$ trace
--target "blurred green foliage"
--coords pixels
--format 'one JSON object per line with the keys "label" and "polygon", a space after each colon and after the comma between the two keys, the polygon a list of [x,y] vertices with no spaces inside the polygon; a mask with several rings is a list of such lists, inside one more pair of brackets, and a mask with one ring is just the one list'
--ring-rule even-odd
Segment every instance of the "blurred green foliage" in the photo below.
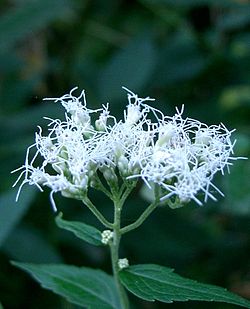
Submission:
{"label": "blurred green foliage", "polygon": [[[126,104],[126,94],[120,87],[125,86],[141,96],[148,96],[156,98],[155,106],[172,115],[175,107],[185,103],[185,115],[210,123],[224,122],[229,128],[237,128],[235,156],[250,156],[250,3],[246,0],[140,0],[136,1],[114,0],[105,1],[57,0],[1,0],[0,7],[0,169],[1,177],[0,200],[0,302],[6,309],[29,308],[77,308],[47,291],[43,290],[25,274],[10,265],[10,259],[27,262],[63,262],[100,268],[110,272],[108,251],[82,243],[56,226],[47,193],[41,194],[31,188],[25,188],[19,203],[15,203],[16,188],[10,189],[17,176],[9,172],[23,164],[27,146],[33,143],[36,125],[46,126],[43,116],[58,118],[64,113],[58,104],[41,101],[43,97],[60,96],[76,86],[86,89],[88,104],[94,108],[109,101],[112,112],[120,116]],[[250,297],[250,164],[249,160],[236,161],[229,176],[219,176],[214,180],[226,195],[217,203],[211,202],[201,208],[194,205],[176,210],[160,209],[149,218],[142,228],[125,236],[121,255],[128,257],[131,263],[156,263],[175,268],[177,273],[208,283],[221,285],[245,297]],[[96,225],[95,219],[80,202],[56,197],[58,207],[68,219]],[[176,303],[172,305],[140,302],[132,298],[135,308],[227,308],[235,307],[225,304]],[[139,215],[147,202],[147,197],[136,194],[129,201],[125,213],[125,222],[129,223]],[[110,206],[102,197],[95,193],[92,198],[107,216],[112,216]]]}

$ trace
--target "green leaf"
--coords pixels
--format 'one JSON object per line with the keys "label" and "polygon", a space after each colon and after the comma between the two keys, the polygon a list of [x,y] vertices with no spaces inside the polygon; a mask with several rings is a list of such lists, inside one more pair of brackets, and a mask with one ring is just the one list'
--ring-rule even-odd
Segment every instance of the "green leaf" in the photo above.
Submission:
{"label": "green leaf", "polygon": [[19,40],[24,38],[28,35],[34,35],[35,32],[48,25],[52,21],[59,17],[61,17],[68,11],[69,7],[69,2],[65,0],[45,0],[41,1],[31,1],[23,2],[24,4],[17,8],[10,10],[6,14],[1,16],[0,27],[0,35],[1,39],[0,44],[0,50],[6,50],[12,47]]}
{"label": "green leaf", "polygon": [[95,270],[83,267],[78,267],[60,264],[33,264],[12,262],[12,264],[31,274],[44,288],[51,290],[55,293],[64,297],[69,301],[77,305],[91,309],[101,308],[104,309],[115,309],[120,308],[119,302],[114,282],[112,277],[100,270]]}
{"label": "green leaf", "polygon": [[120,99],[124,97],[124,93],[121,88],[123,85],[133,91],[138,92],[151,78],[156,62],[156,52],[150,37],[143,36],[132,41],[112,57],[102,72],[100,78],[100,85],[99,87],[102,98],[108,94],[108,99],[112,101]]}
{"label": "green leaf", "polygon": [[[249,160],[240,160],[230,169],[230,173],[229,177],[224,177],[223,182],[224,186],[223,191],[225,193],[225,197],[222,203],[222,209],[226,212],[237,215],[245,216],[250,214],[250,184],[249,180],[250,170],[250,164]],[[249,145],[249,138],[247,141]]]}
{"label": "green leaf", "polygon": [[230,292],[223,288],[211,285],[199,283],[193,280],[184,278],[174,273],[172,269],[157,265],[149,264],[142,265],[134,265],[120,272],[120,278],[124,286],[132,293],[145,300],[152,301],[156,300],[168,303],[175,301],[186,301],[190,300],[203,301],[213,301],[230,303],[248,308],[250,308],[250,302],[237,295]]}
{"label": "green leaf", "polygon": [[162,86],[169,85],[188,80],[192,79],[196,77],[205,69],[209,61],[207,56],[199,49],[198,43],[195,37],[192,32],[187,29],[183,29],[175,33],[170,37],[166,43],[162,48],[161,53],[159,57],[159,61],[157,70],[156,75],[154,81],[153,81],[155,85]]}
{"label": "green leaf", "polygon": [[[2,142],[1,148],[5,146],[8,142],[8,146],[12,144],[14,139],[16,142],[20,142],[20,138],[24,138],[24,136],[28,135],[33,137],[38,122],[40,126],[45,126],[48,124],[48,120],[41,118],[44,116],[54,118],[63,116],[63,110],[59,104],[51,104],[47,102],[43,102],[45,103],[34,107],[30,107],[28,111],[29,111],[29,116],[27,119],[27,111],[25,110],[17,114],[10,116],[8,115],[4,116],[0,114],[0,139]],[[8,129],[9,134],[8,135],[4,132]],[[23,148],[24,151],[24,145]]]}
{"label": "green leaf", "polygon": [[9,236],[2,247],[2,251],[6,254],[12,259],[17,259],[15,260],[36,263],[58,263],[62,262],[62,259],[58,253],[55,246],[45,239],[43,234],[39,230],[32,227],[29,227],[23,224],[17,227]]}
{"label": "green leaf", "polygon": [[28,188],[23,188],[22,192],[19,199],[18,203],[15,202],[16,190],[12,189],[12,190],[0,196],[0,246],[2,245],[8,235],[20,220],[25,213],[32,202],[35,195],[35,190]]}
{"label": "green leaf", "polygon": [[81,222],[73,221],[67,221],[63,219],[62,218],[62,213],[60,213],[55,219],[57,226],[61,228],[69,231],[74,233],[74,235],[87,242],[94,245],[98,246],[103,245],[102,241],[101,240],[102,238],[101,233],[99,230],[92,226],[85,224]]}
{"label": "green leaf", "polygon": [[4,308],[0,302],[0,309],[4,309]]}

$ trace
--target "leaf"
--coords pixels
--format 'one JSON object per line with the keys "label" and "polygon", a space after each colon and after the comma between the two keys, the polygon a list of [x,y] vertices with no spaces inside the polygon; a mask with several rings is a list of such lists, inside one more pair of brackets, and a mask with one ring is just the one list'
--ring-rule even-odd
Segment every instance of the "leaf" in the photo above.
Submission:
{"label": "leaf", "polygon": [[1,246],[10,232],[20,220],[25,213],[32,202],[35,196],[35,190],[28,188],[23,188],[20,198],[18,203],[15,202],[16,190],[12,189],[12,190],[0,196],[0,246]]}
{"label": "leaf", "polygon": [[[242,216],[242,217],[246,218],[250,216],[250,184],[249,180],[250,170],[250,163],[249,159],[245,160],[241,159],[234,163],[234,165],[230,167],[230,175],[226,175],[229,177],[223,177],[222,180],[223,187],[222,190],[225,195],[222,201],[222,205],[221,210],[232,215]],[[233,137],[237,142],[235,146],[235,153],[241,157],[245,158],[249,158],[250,152],[250,142],[248,134],[238,132],[233,134]]]}
{"label": "leaf", "polygon": [[[42,127],[48,125],[48,120],[41,118],[44,116],[54,118],[63,116],[63,110],[59,104],[51,104],[47,102],[43,102],[45,103],[34,107],[30,107],[28,111],[29,113],[29,117],[27,117],[27,110],[11,116],[7,115],[6,116],[0,115],[0,137],[3,147],[6,143],[13,144],[14,139],[18,141],[22,137],[27,134],[31,135],[33,136],[36,129],[37,123]],[[8,128],[8,137],[5,133]]]}
{"label": "leaf", "polygon": [[150,79],[156,63],[156,53],[151,38],[145,37],[135,39],[113,56],[102,72],[100,78],[100,84],[99,88],[102,97],[108,94],[109,100],[117,100],[124,97],[124,93],[121,88],[123,85],[133,91],[138,92]]}
{"label": "leaf", "polygon": [[98,246],[103,245],[102,241],[101,240],[102,238],[101,233],[99,230],[92,226],[85,224],[81,222],[73,221],[67,221],[63,219],[62,218],[62,213],[60,213],[55,219],[57,226],[61,228],[69,231],[74,233],[74,235],[87,242],[94,245]]}
{"label": "leaf", "polygon": [[1,39],[0,44],[0,50],[6,50],[12,47],[16,42],[37,31],[46,26],[53,20],[60,17],[68,11],[69,7],[69,2],[65,0],[44,0],[42,1],[28,1],[24,4],[18,8],[10,10],[6,14],[1,16],[0,27],[0,35]]}
{"label": "leaf", "polygon": [[192,79],[196,77],[204,70],[207,65],[209,60],[206,56],[200,49],[198,45],[197,41],[192,32],[187,29],[183,29],[175,33],[168,40],[165,45],[162,49],[159,59],[156,75],[154,80],[154,84],[160,86],[170,85],[175,83]]}
{"label": "leaf", "polygon": [[[222,204],[222,210],[229,213],[237,215],[245,216],[250,215],[250,184],[249,180],[250,170],[250,164],[249,160],[241,160],[230,169],[230,173],[229,177],[224,177],[223,182],[224,186],[223,191],[225,193],[225,197]],[[247,142],[249,143],[249,138],[248,138]]]}
{"label": "leaf", "polygon": [[131,266],[120,272],[120,278],[124,286],[132,293],[145,300],[152,301],[156,300],[168,303],[175,301],[186,301],[190,300],[203,301],[214,301],[230,303],[248,308],[250,308],[250,302],[237,295],[230,292],[223,288],[211,285],[199,283],[193,280],[184,278],[174,273],[172,269],[157,265],[149,264],[145,264],[143,265],[137,265]]}
{"label": "leaf", "polygon": [[15,229],[7,239],[2,247],[2,251],[8,255],[12,259],[17,259],[18,261],[22,261],[36,263],[42,263],[46,262],[53,263],[58,263],[62,262],[62,259],[58,253],[55,246],[52,245],[49,241],[45,239],[41,232],[39,230],[32,227],[28,227],[24,224],[19,227]]}
{"label": "leaf", "polygon": [[55,293],[64,297],[69,301],[77,305],[91,309],[101,308],[104,309],[116,309],[120,307],[113,278],[107,274],[100,270],[95,270],[84,267],[78,267],[60,264],[33,264],[12,262],[12,264],[31,274],[44,288],[51,290]]}

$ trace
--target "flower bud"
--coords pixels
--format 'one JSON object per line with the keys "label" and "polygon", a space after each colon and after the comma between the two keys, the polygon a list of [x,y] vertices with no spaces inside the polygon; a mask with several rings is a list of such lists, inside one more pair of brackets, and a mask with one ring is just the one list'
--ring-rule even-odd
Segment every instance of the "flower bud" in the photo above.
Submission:
{"label": "flower bud", "polygon": [[102,238],[101,242],[106,245],[112,240],[113,236],[113,232],[110,230],[104,230],[101,235],[102,237]]}
{"label": "flower bud", "polygon": [[200,144],[209,145],[209,144],[211,140],[211,132],[210,134],[209,130],[205,129],[200,129],[202,130],[197,131],[195,137],[195,144]]}
{"label": "flower bud", "polygon": [[127,176],[128,170],[128,159],[123,155],[119,157],[117,164],[119,170],[121,174],[121,175],[126,176]]}
{"label": "flower bud", "polygon": [[176,129],[174,125],[170,123],[168,123],[160,128],[159,132],[159,136],[155,146],[157,147],[161,147],[166,145],[171,139],[175,134],[175,131]]}
{"label": "flower bud", "polygon": [[140,111],[140,106],[136,105],[133,105],[131,104],[127,106],[127,116],[125,122],[127,124],[130,126],[131,126],[138,122],[140,119],[142,115],[142,113]]}
{"label": "flower bud", "polygon": [[83,125],[90,124],[91,119],[88,112],[84,110],[80,110],[80,109],[72,113],[72,120],[77,124],[81,124]]}
{"label": "flower bud", "polygon": [[106,183],[113,184],[117,184],[118,182],[118,180],[113,168],[109,167],[107,167],[103,169],[103,175],[105,179],[108,182]]}
{"label": "flower bud", "polygon": [[129,262],[127,258],[122,258],[124,259],[120,259],[119,258],[118,263],[119,270],[121,270],[125,268],[129,267]]}

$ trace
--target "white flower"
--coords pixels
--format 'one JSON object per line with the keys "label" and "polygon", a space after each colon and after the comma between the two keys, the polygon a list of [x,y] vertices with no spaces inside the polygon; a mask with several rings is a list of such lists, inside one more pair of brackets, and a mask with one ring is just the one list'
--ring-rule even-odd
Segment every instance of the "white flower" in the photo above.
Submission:
{"label": "white flower", "polygon": [[[223,174],[225,168],[229,169],[232,160],[238,159],[232,157],[235,142],[231,142],[232,131],[227,130],[224,124],[208,126],[194,119],[182,117],[184,107],[172,117],[163,115],[162,112],[146,104],[147,101],[154,101],[148,97],[142,99],[126,88],[128,99],[128,105],[124,112],[124,119],[119,121],[111,115],[107,105],[95,110],[88,109],[84,91],[77,97],[73,96],[74,87],[70,93],[58,98],[50,98],[45,100],[53,100],[62,104],[66,111],[64,120],[45,118],[49,121],[47,136],[39,126],[38,131],[35,135],[35,143],[28,148],[24,165],[15,171],[22,171],[16,183],[24,176],[24,178],[18,191],[17,199],[23,184],[36,185],[41,191],[44,186],[50,187],[52,205],[56,209],[53,194],[59,192],[66,197],[79,198],[87,192],[90,184],[94,185],[101,172],[109,187],[118,186],[121,177],[125,182],[129,179],[142,179],[150,189],[152,183],[161,187],[161,200],[170,199],[175,199],[183,203],[193,200],[201,206],[202,202],[197,197],[197,193],[203,193],[205,202],[208,197],[215,199],[211,192],[211,188],[217,192],[222,193],[212,182],[213,177],[218,171]],[[32,158],[31,154],[32,149],[36,149]]]}
{"label": "white flower", "polygon": [[107,106],[103,106],[103,109],[100,115],[98,120],[95,121],[95,125],[97,130],[100,131],[106,131],[107,129],[107,123],[110,118],[116,121],[115,117],[111,116],[110,117],[110,113],[108,109],[108,103]]}
{"label": "white flower", "polygon": [[177,109],[177,114],[172,117],[167,117],[158,125],[158,138],[153,148],[151,157],[147,161],[146,165],[142,169],[140,175],[145,182],[150,187],[151,181],[158,184],[167,192],[162,196],[162,200],[175,196],[183,203],[188,202],[192,199],[200,205],[202,204],[196,196],[199,191],[204,192],[206,202],[208,196],[215,200],[215,198],[209,191],[211,187],[221,194],[221,191],[212,184],[212,179],[215,173],[219,171],[223,174],[225,167],[229,167],[234,144],[232,144],[230,139],[232,131],[228,131],[223,124],[216,126],[214,125],[209,127],[199,121],[187,118],[183,120],[182,115],[183,109],[180,113]]}
{"label": "white flower", "polygon": [[[17,199],[23,185],[27,183],[31,185],[36,185],[41,191],[44,186],[51,188],[51,199],[54,210],[56,208],[53,198],[53,193],[60,192],[65,196],[77,198],[88,189],[89,174],[102,163],[107,161],[108,151],[103,144],[104,133],[94,130],[92,126],[90,114],[99,110],[93,111],[86,108],[85,96],[82,94],[77,98],[72,96],[72,90],[71,93],[55,100],[60,102],[69,114],[65,114],[65,121],[55,120],[47,118],[50,121],[48,125],[48,136],[42,136],[42,130],[39,126],[39,130],[35,135],[35,143],[28,148],[25,163],[19,170],[23,170],[18,180],[24,175],[24,179],[18,192]],[[35,154],[31,158],[31,150],[36,148]],[[83,106],[79,100],[84,99]],[[39,165],[42,157],[42,162],[40,166]]]}

